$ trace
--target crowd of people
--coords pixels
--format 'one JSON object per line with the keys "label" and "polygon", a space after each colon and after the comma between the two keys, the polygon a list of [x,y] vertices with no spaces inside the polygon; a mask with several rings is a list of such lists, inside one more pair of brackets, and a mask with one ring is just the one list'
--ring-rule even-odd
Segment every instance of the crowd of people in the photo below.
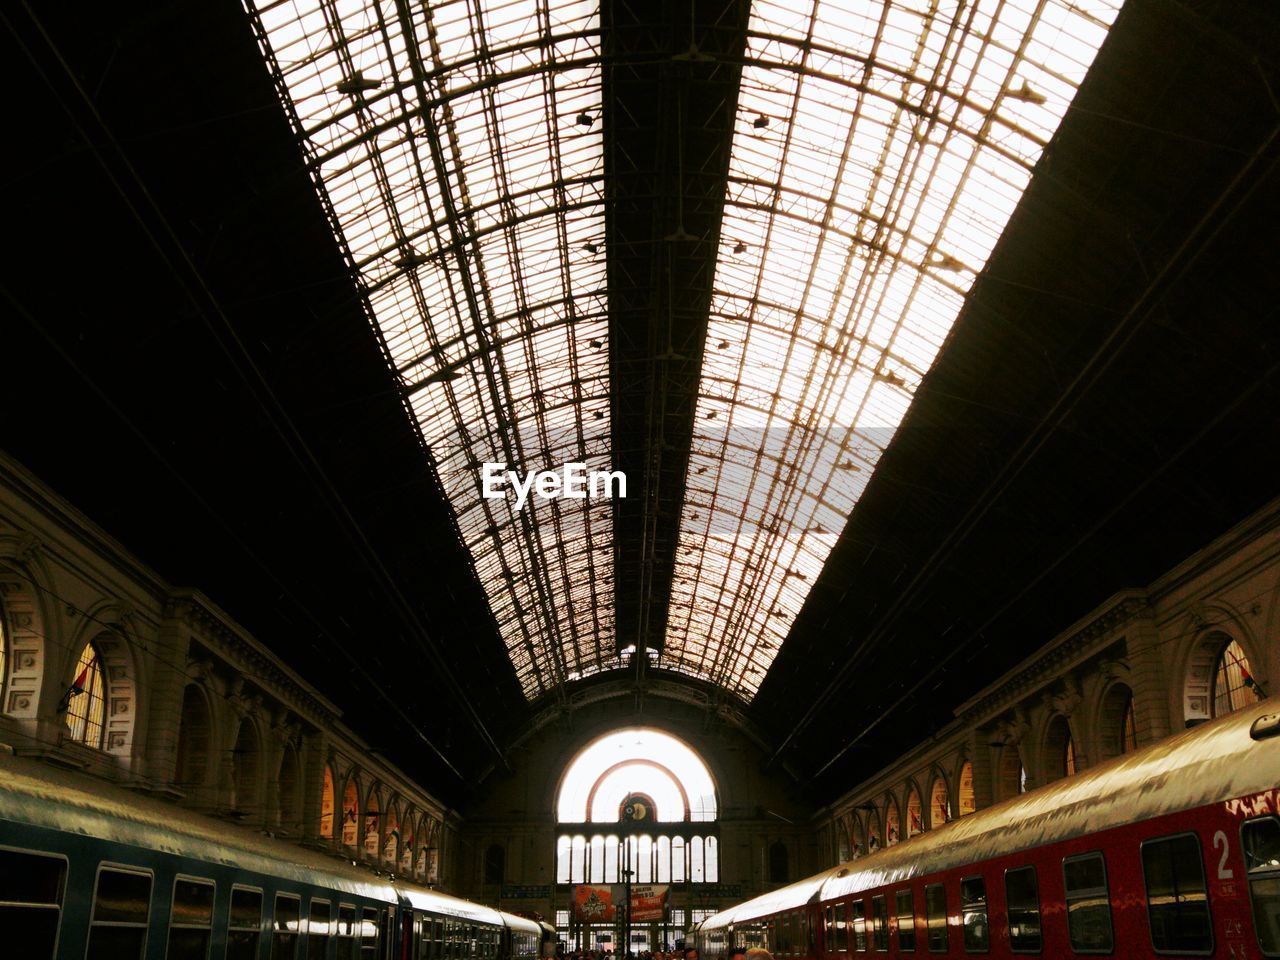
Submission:
{"label": "crowd of people", "polygon": [[[639,953],[627,953],[624,960],[700,960],[699,951],[694,946],[682,950],[662,951],[643,951]],[[615,960],[615,955],[611,952],[591,950],[566,952],[557,948],[556,960]],[[761,948],[734,948],[727,953],[726,960],[774,960],[769,951]]]}

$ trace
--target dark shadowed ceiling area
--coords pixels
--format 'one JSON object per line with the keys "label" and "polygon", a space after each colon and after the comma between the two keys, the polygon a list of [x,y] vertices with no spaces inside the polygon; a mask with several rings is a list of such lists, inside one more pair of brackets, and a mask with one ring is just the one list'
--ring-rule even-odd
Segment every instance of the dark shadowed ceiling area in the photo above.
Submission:
{"label": "dark shadowed ceiling area", "polygon": [[[9,247],[0,275],[0,445],[171,581],[201,589],[340,706],[364,739],[463,811],[483,777],[513,763],[522,737],[606,700],[639,717],[670,699],[742,728],[818,801],[830,798],[945,724],[955,707],[1117,590],[1148,582],[1280,492],[1277,249],[1280,14],[1270,4],[1160,0],[1038,5],[1041,18],[992,19],[984,4],[648,2],[190,5],[162,2],[70,10],[22,4],[0,14],[14,125],[4,160]],[[626,500],[536,503],[526,512],[479,496],[479,465],[492,459],[524,471],[576,460],[628,475]]]}

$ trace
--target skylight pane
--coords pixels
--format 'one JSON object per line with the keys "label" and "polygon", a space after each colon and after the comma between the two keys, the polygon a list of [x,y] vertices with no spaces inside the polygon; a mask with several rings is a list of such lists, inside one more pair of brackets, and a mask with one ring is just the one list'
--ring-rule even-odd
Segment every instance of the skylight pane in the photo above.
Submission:
{"label": "skylight pane", "polygon": [[659,664],[721,684],[746,699],[753,697],[815,580],[992,250],[1116,14],[1121,0],[981,0],[967,5],[869,4],[855,0],[757,0],[753,5],[730,163],[730,176],[676,560],[666,639]]}
{"label": "skylight pane", "polygon": [[385,350],[450,502],[526,696],[536,698],[556,683],[618,665],[613,639],[612,538],[610,510],[589,510],[586,500],[531,500],[518,516],[506,500],[482,500],[479,481],[482,463],[501,460],[520,471],[554,468],[571,459],[601,471],[609,468],[608,341],[603,258],[582,254],[585,243],[605,233],[598,4],[557,0],[477,0],[406,5],[322,0],[246,0],[271,71]]}

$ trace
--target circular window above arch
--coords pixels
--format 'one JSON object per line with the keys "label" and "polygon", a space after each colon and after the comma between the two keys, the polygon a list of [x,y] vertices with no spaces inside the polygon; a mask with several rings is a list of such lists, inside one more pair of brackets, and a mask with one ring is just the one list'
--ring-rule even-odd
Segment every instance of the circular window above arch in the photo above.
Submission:
{"label": "circular window above arch", "polygon": [[643,796],[653,807],[645,816],[657,822],[711,821],[716,819],[718,809],[715,787],[708,768],[699,755],[686,744],[671,735],[648,728],[628,728],[600,737],[584,748],[569,765],[560,783],[556,804],[557,820],[562,823],[599,822],[617,822],[621,807],[634,795]]}

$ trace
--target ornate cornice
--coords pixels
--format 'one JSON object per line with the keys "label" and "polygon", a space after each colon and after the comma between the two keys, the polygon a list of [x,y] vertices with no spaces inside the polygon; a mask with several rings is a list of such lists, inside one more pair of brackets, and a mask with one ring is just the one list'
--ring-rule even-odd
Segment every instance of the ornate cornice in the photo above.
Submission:
{"label": "ornate cornice", "polygon": [[188,596],[171,596],[166,605],[166,618],[175,620],[193,631],[200,642],[241,674],[251,679],[252,683],[317,726],[323,727],[339,718],[339,711],[297,680],[278,660],[234,629],[196,598]]}
{"label": "ornate cornice", "polygon": [[992,688],[962,706],[955,715],[967,726],[977,726],[1002,713],[1044,685],[1062,677],[1073,663],[1103,649],[1114,642],[1110,634],[1150,607],[1146,596],[1130,595],[1120,599],[1092,619],[1083,627],[1069,634],[1004,677]]}

